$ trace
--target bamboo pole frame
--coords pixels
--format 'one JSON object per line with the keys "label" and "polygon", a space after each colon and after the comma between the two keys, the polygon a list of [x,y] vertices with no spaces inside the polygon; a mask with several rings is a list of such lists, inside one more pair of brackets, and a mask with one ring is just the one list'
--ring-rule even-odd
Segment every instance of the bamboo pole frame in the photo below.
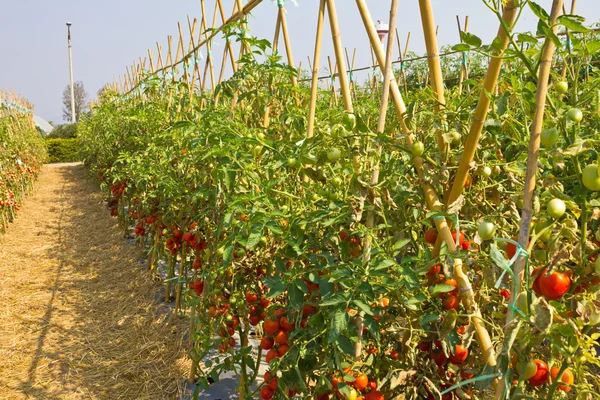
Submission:
{"label": "bamboo pole frame", "polygon": [[[322,40],[326,0],[320,0],[319,13],[318,12],[314,55],[313,62],[311,67],[312,71],[311,98],[310,97],[307,133],[307,137],[313,137],[314,133],[314,127],[316,111],[316,104],[318,93],[318,74],[320,62],[322,44]],[[309,65],[311,65],[310,58],[308,59]]]}
{"label": "bamboo pole frame", "polygon": [[[548,88],[553,56],[556,48],[552,39],[546,39],[540,61],[537,85],[536,100],[536,108],[530,130],[530,139],[528,151],[527,165],[523,203],[518,241],[521,248],[527,248],[530,230],[530,225],[533,214],[532,201],[536,185],[537,168],[540,145],[541,130],[543,129],[544,113],[547,98]],[[530,273],[525,268],[525,258],[519,255],[514,265],[514,280],[509,303],[514,304],[522,289],[525,273]],[[550,16],[550,24],[555,35],[559,27],[555,25],[565,0],[554,0]],[[506,345],[502,353],[501,372],[505,372],[503,368],[508,368],[509,349]],[[501,380],[496,390],[496,399],[505,399],[505,380]],[[508,309],[505,326],[511,326],[516,317],[515,311]]]}
{"label": "bamboo pole frame", "polygon": [[[462,260],[457,257],[454,261],[454,276],[456,280],[462,302],[471,315],[471,320],[475,328],[477,340],[482,350],[484,361],[491,366],[496,366],[495,351],[488,332],[484,325],[480,311],[474,298],[472,287],[468,278],[462,268]],[[364,0],[356,0],[365,28],[369,36],[370,42],[381,68],[384,64],[384,57],[379,39],[367,6]],[[432,185],[426,182],[423,170],[423,158],[415,157],[413,161],[417,173],[419,177],[428,207],[432,211],[443,212],[443,205],[439,200]],[[393,75],[390,79],[390,89],[402,132],[407,135],[407,143],[410,147],[413,142],[413,135],[409,130],[404,120],[406,108]],[[434,222],[441,238],[447,245],[450,253],[456,252],[456,246],[445,218],[435,218]]]}
{"label": "bamboo pole frame", "polygon": [[[465,79],[468,79],[468,68],[466,58],[466,53],[463,52],[462,57],[461,63],[461,67],[459,73],[458,94],[461,95],[463,90],[463,83]],[[466,16],[465,19],[464,30],[461,26],[461,23],[458,14],[456,17],[459,34],[459,38],[461,43],[463,43],[462,33],[464,32],[467,33],[469,28],[469,16]]]}
{"label": "bamboo pole frame", "polygon": [[[438,113],[443,111],[446,103],[444,91],[444,84],[440,61],[437,39],[437,35],[439,27],[436,29],[430,0],[419,0],[419,4],[426,45],[430,75],[432,89],[436,97],[437,103],[435,108]],[[441,131],[439,129],[437,133],[438,149],[441,153],[447,151],[448,147],[443,138]],[[443,114],[441,120],[442,129],[446,130],[446,120]]]}

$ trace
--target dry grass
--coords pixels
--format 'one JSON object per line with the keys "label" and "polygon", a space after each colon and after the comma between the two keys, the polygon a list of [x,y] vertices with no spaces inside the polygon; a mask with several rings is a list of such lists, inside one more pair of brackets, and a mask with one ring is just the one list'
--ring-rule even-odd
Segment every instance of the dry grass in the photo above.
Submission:
{"label": "dry grass", "polygon": [[177,399],[182,390],[181,385],[189,367],[182,341],[186,323],[170,317],[155,300],[159,288],[152,282],[144,268],[135,262],[136,250],[126,244],[101,202],[101,195],[93,185],[86,180],[86,172],[80,164],[46,165],[34,194],[29,198],[5,237],[0,238],[0,399]]}

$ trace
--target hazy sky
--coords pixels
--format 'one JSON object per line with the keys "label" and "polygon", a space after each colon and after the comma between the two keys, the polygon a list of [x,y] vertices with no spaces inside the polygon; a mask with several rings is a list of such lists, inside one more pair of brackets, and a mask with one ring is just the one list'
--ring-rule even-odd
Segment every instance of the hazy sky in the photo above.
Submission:
{"label": "hazy sky", "polygon": [[[177,21],[183,22],[184,32],[188,31],[186,15],[200,18],[200,0],[103,0],[99,1],[65,0],[0,0],[0,34],[2,38],[0,70],[0,88],[13,89],[27,97],[36,107],[36,114],[55,123],[62,121],[62,91],[69,82],[66,21],[72,22],[74,66],[75,79],[83,81],[92,99],[99,88],[125,72],[125,67],[141,56],[146,57],[148,48],[155,50],[157,41],[166,47],[166,35],[177,35]],[[455,17],[470,15],[470,31],[488,42],[494,37],[498,24],[495,16],[486,8],[481,0],[432,0],[436,24],[440,26],[439,45],[455,44],[459,41]],[[318,0],[297,0],[298,8],[288,0],[288,23],[296,63],[302,61],[304,69],[308,66],[307,57],[313,55]],[[368,41],[355,2],[351,0],[336,0],[343,45],[350,50],[357,48],[357,67],[370,65]],[[413,32],[409,49],[423,54],[424,44],[417,0],[400,0],[398,28],[403,42],[408,32]],[[272,40],[277,6],[270,0],[265,0],[253,10],[249,28],[252,35]],[[578,0],[576,13],[585,16],[590,24],[600,20],[600,0]],[[373,19],[388,19],[390,0],[367,0]],[[524,16],[518,29],[522,31],[535,30],[536,19],[529,11]],[[323,56],[333,55],[329,27],[327,23],[324,38]],[[212,54],[220,61],[223,47],[219,38]],[[215,0],[206,0],[206,10],[211,20]],[[227,14],[231,12],[235,0],[223,0]],[[549,10],[552,0],[538,0],[539,4]],[[326,72],[326,58],[322,58],[322,70]]]}

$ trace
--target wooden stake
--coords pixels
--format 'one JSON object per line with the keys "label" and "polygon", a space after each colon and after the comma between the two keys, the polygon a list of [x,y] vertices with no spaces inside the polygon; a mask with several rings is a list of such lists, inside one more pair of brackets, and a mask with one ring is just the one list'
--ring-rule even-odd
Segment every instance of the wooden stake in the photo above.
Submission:
{"label": "wooden stake", "polygon": [[[389,99],[389,93],[391,78],[393,75],[392,65],[394,42],[392,35],[388,36],[386,59],[380,108],[377,129],[378,134],[382,135],[385,131],[385,124]],[[371,185],[369,191],[369,196],[372,205],[378,204],[380,201],[379,197],[374,188],[379,182],[380,163],[379,161],[382,150],[381,142],[377,141],[375,152],[376,152],[375,160],[371,176]],[[373,228],[375,227],[375,211],[371,208],[367,214],[366,226],[368,231],[365,238],[363,254],[363,265],[368,265],[370,260],[372,243],[371,237]],[[363,313],[360,313],[357,319],[357,324],[358,340],[355,346],[355,352],[354,357],[356,362],[360,361],[362,350]],[[395,30],[398,0],[392,0],[390,12],[389,26],[390,32]]]}
{"label": "wooden stake", "polygon": [[152,74],[156,71],[155,70],[153,60],[152,52],[149,48],[148,50],[148,57],[150,66],[150,70]]}
{"label": "wooden stake", "polygon": [[[419,4],[426,45],[431,82],[432,89],[436,97],[437,103],[435,107],[436,112],[442,112],[445,108],[444,84],[441,67],[437,39],[437,30],[434,29],[435,25],[433,16],[433,12],[430,0],[419,0]],[[444,140],[440,129],[437,133],[438,149],[441,153],[447,151],[448,146]],[[441,120],[442,130],[447,130],[445,115],[441,115]]]}
{"label": "wooden stake", "polygon": [[[458,94],[461,95],[463,87],[463,81],[468,78],[468,72],[466,58],[466,53],[462,53],[461,67],[459,73]],[[458,15],[456,17],[459,34],[459,38],[461,43],[463,43],[462,32],[468,32],[469,16],[465,16],[465,24],[464,29],[465,30],[461,29],[460,19]]]}
{"label": "wooden stake", "polygon": [[353,112],[353,107],[350,89],[348,81],[348,78],[344,64],[343,51],[340,34],[336,8],[335,5],[335,0],[326,0],[329,19],[335,54],[336,61],[339,72],[339,78],[341,91],[344,103],[345,110],[349,112]]}
{"label": "wooden stake", "polygon": [[[451,204],[462,194],[476,150],[490,106],[490,100],[487,93],[493,93],[495,89],[503,61],[502,57],[491,57],[488,70],[475,112],[473,121],[465,144],[465,148],[460,161],[457,173],[447,200],[445,204]],[[504,9],[503,16],[503,22],[511,28],[514,24],[518,10],[514,0],[509,0]],[[503,27],[501,25],[498,32],[501,45],[498,55],[503,54],[508,45],[509,39]]]}
{"label": "wooden stake", "polygon": [[[311,97],[309,105],[309,112],[307,132],[307,137],[312,137],[314,134],[314,126],[316,110],[316,105],[318,93],[318,77],[322,43],[322,37],[324,21],[325,5],[326,0],[320,0],[319,12],[317,21],[316,40],[315,38],[314,62],[311,68],[312,70]],[[311,63],[309,57],[309,66]]]}
{"label": "wooden stake", "polygon": [[337,68],[332,67],[331,59],[328,55],[327,57],[330,74],[330,80],[331,84],[332,96],[333,103],[337,106],[338,103],[337,98],[337,91],[335,85],[335,76]]}
{"label": "wooden stake", "polygon": [[[532,201],[536,185],[537,168],[540,145],[540,135],[543,128],[544,112],[547,96],[548,86],[555,47],[553,40],[546,39],[540,60],[536,96],[536,108],[530,131],[530,139],[528,153],[524,195],[519,234],[519,245],[524,249],[528,247],[530,225],[533,214]],[[515,304],[517,299],[523,288],[524,275],[531,273],[525,270],[525,257],[519,256],[514,265],[514,280],[509,304]],[[554,0],[550,17],[550,24],[553,28],[553,33],[557,33],[556,21],[560,14],[564,0]],[[509,352],[509,346],[504,346],[501,359],[500,372],[505,373],[508,367],[510,357]],[[506,395],[505,379],[501,379],[496,391],[496,399],[505,399]],[[511,327],[516,316],[515,311],[509,308],[506,318],[506,327]]]}

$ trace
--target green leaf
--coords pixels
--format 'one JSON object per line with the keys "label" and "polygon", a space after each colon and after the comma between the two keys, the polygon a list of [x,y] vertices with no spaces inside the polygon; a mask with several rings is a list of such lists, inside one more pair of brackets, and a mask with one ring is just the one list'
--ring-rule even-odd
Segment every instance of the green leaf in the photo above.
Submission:
{"label": "green leaf", "polygon": [[461,43],[453,46],[452,45],[452,50],[457,51],[463,52],[464,51],[468,51],[472,49],[472,46],[468,45],[470,44]]}
{"label": "green leaf", "polygon": [[557,18],[557,23],[565,27],[574,32],[580,32],[584,33],[586,32],[590,32],[590,29],[584,26],[583,23],[586,20],[583,17],[575,15],[562,15]]}
{"label": "green leaf", "polygon": [[304,294],[297,285],[293,284],[288,287],[288,295],[290,302],[290,306],[295,309],[300,309],[303,303],[304,299]]}
{"label": "green leaf", "polygon": [[224,248],[223,257],[223,261],[225,265],[229,265],[232,261],[233,260],[234,246],[235,248],[234,242],[230,240],[226,244]]}
{"label": "green leaf", "polygon": [[421,318],[420,323],[422,327],[424,327],[428,325],[432,322],[439,320],[440,316],[438,313],[428,313],[430,314],[426,314]]}
{"label": "green leaf", "polygon": [[523,43],[528,43],[536,45],[539,43],[536,37],[533,36],[527,33],[521,33],[517,35],[518,41],[518,42]]}
{"label": "green leaf", "polygon": [[367,314],[364,318],[364,325],[367,329],[371,335],[376,341],[376,342],[380,342],[381,338],[380,329],[378,322],[372,317],[368,315]]}
{"label": "green leaf", "polygon": [[353,302],[359,309],[369,315],[373,315],[373,311],[372,311],[370,306],[361,300],[359,299],[354,299]]}
{"label": "green leaf", "polygon": [[529,5],[534,14],[541,20],[547,23],[549,22],[550,17],[543,7],[532,1],[529,1]]}
{"label": "green leaf", "polygon": [[262,224],[254,224],[251,228],[251,232],[249,236],[248,237],[246,245],[246,249],[250,250],[252,249],[259,243],[262,236],[264,225]]}
{"label": "green leaf", "polygon": [[437,284],[433,286],[430,286],[429,291],[431,295],[432,296],[434,296],[444,293],[450,292],[456,289],[454,286],[446,284]]}
{"label": "green leaf", "polygon": [[349,292],[341,291],[334,292],[333,295],[328,298],[323,298],[323,299],[320,304],[322,306],[328,306],[335,305],[348,302],[350,294]]}
{"label": "green leaf", "polygon": [[461,32],[461,37],[463,41],[463,42],[476,48],[480,48],[482,44],[482,40],[477,36],[471,33],[462,31],[464,32]]}
{"label": "green leaf", "polygon": [[344,306],[334,311],[331,315],[331,323],[328,340],[328,343],[332,343],[336,342],[339,337],[344,330],[346,330],[348,323],[348,315]]}
{"label": "green leaf", "polygon": [[374,265],[373,265],[372,269],[377,270],[385,269],[396,264],[396,262],[390,259],[382,259],[384,260],[380,260]]}
{"label": "green leaf", "polygon": [[270,289],[270,290],[267,296],[268,298],[272,298],[277,297],[284,293],[287,288],[287,287],[286,283],[275,277],[272,277],[267,279],[265,283]]}
{"label": "green leaf", "polygon": [[600,51],[600,40],[591,40],[593,41],[589,41],[586,45],[586,48],[588,55],[593,55]]}
{"label": "green leaf", "polygon": [[337,339],[337,344],[341,351],[345,353],[347,355],[351,357],[355,356],[354,355],[354,344],[346,337],[342,335]]}

